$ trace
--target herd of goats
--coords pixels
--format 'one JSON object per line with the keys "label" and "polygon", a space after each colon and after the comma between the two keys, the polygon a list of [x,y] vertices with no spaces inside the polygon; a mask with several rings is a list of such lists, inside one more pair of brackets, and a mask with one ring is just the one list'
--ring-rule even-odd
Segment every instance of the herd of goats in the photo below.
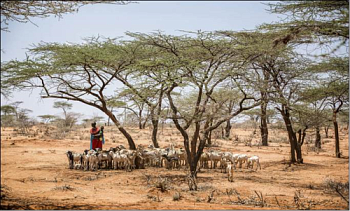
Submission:
{"label": "herd of goats", "polygon": [[[183,166],[188,166],[187,163],[186,151],[181,148],[176,150],[172,143],[171,146],[164,149],[160,148],[156,148],[151,145],[145,148],[140,145],[138,146],[137,150],[128,150],[122,144],[114,148],[112,147],[108,150],[95,149],[91,150],[85,150],[82,154],[70,151],[67,151],[66,155],[67,155],[70,169],[81,169],[94,171],[95,170],[103,168],[108,169],[124,169],[127,171],[131,171],[137,167],[142,169],[146,166],[162,167],[164,166],[168,169],[177,169]],[[211,163],[210,168],[214,168],[218,167],[218,163],[220,162],[219,168],[221,168],[221,172],[227,172],[229,181],[233,181],[233,170],[236,169],[236,164],[240,169],[245,162],[247,168],[253,169],[255,163],[256,165],[256,170],[261,167],[259,161],[259,157],[255,155],[251,156],[244,154],[234,154],[230,152],[223,152],[211,150],[207,152],[203,152],[200,158],[198,168],[209,168],[209,162]]]}

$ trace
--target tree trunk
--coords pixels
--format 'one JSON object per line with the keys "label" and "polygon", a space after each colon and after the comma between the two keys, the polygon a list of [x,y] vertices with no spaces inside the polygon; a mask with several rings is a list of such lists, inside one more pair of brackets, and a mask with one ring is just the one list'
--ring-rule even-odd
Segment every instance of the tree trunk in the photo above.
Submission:
{"label": "tree trunk", "polygon": [[329,126],[325,126],[324,131],[325,129],[325,137],[328,138],[328,136]]}
{"label": "tree trunk", "polygon": [[157,141],[157,133],[158,129],[159,119],[161,112],[162,103],[163,95],[165,90],[163,89],[163,85],[162,85],[158,100],[157,107],[157,111],[156,116],[154,113],[154,109],[155,111],[156,107],[152,107],[150,108],[151,110],[150,115],[152,122],[153,127],[152,134],[152,141],[155,148],[159,148],[159,145]]}
{"label": "tree trunk", "polygon": [[142,111],[140,108],[139,115],[139,129],[143,129],[142,126]]}
{"label": "tree trunk", "polygon": [[315,147],[320,149],[321,147],[321,140],[320,129],[317,125],[316,130],[316,134]]}
{"label": "tree trunk", "polygon": [[145,129],[147,121],[148,121],[149,116],[148,114],[145,120],[142,125],[142,129]]}
{"label": "tree trunk", "polygon": [[212,145],[211,137],[212,133],[212,131],[210,131],[209,134],[209,136],[207,140],[207,145],[210,146]]}
{"label": "tree trunk", "polygon": [[290,143],[291,151],[291,162],[293,163],[297,161],[295,156],[295,152],[297,148],[297,142],[295,133],[293,129],[288,110],[284,109],[280,110],[285,123],[288,134],[289,139]]}
{"label": "tree trunk", "polygon": [[129,149],[134,150],[136,150],[136,147],[134,142],[131,136],[124,128],[116,118],[110,111],[106,110],[104,110],[104,111],[111,119],[115,125],[116,125],[118,129],[124,136],[127,140],[129,145]]}
{"label": "tree trunk", "polygon": [[333,122],[334,126],[335,140],[335,153],[337,158],[340,158],[340,154],[339,139],[339,132],[337,120],[336,114],[337,116],[336,112],[333,112]]}
{"label": "tree trunk", "polygon": [[260,129],[261,133],[262,145],[264,146],[268,146],[268,135],[267,118],[267,111],[266,113],[267,107],[267,103],[264,101],[262,101],[261,108]]}
{"label": "tree trunk", "polygon": [[303,145],[306,134],[306,131],[308,127],[307,126],[303,129],[302,133],[300,128],[298,132],[299,135],[296,146],[297,160],[298,163],[303,163],[302,152],[302,145]]}
{"label": "tree trunk", "polygon": [[152,142],[155,148],[159,148],[159,145],[157,141],[157,137],[158,125],[158,120],[152,120],[153,129],[152,130]]}
{"label": "tree trunk", "polygon": [[226,122],[225,133],[225,137],[227,140],[230,136],[230,131],[232,127],[230,121],[231,120],[227,120]]}
{"label": "tree trunk", "polygon": [[302,152],[301,147],[302,147],[300,143],[297,143],[296,149],[297,159],[297,163],[303,163]]}

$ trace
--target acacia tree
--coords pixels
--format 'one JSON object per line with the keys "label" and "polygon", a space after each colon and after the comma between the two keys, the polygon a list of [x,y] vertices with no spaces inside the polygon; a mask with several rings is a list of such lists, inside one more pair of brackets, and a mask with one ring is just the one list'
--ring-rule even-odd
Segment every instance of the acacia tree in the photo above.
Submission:
{"label": "acacia tree", "polygon": [[[118,98],[117,97],[113,97],[109,99],[107,99],[107,106],[108,108],[112,113],[115,112],[115,109],[123,107],[125,107],[126,103],[122,101],[118,100]],[[108,117],[107,124],[109,127],[110,125],[110,117]]]}
{"label": "acacia tree", "polygon": [[106,87],[112,87],[116,75],[122,72],[131,64],[135,61],[140,54],[137,50],[138,46],[131,43],[121,43],[116,40],[110,40],[101,41],[97,38],[86,39],[86,44],[75,44],[71,45],[54,43],[42,43],[29,50],[32,56],[23,61],[12,60],[8,62],[2,63],[2,69],[3,75],[2,79],[2,84],[20,89],[29,89],[38,88],[42,89],[41,98],[48,98],[63,99],[80,102],[100,110],[110,117],[119,130],[127,139],[130,149],[136,149],[135,143],[130,135],[122,126],[118,120],[111,111],[107,108],[107,99],[112,98],[105,94]]}
{"label": "acacia tree", "polygon": [[[260,28],[274,31],[280,34],[274,41],[275,46],[280,44],[285,45],[289,43],[310,43],[315,42],[320,46],[324,45],[328,48],[333,49],[329,52],[331,53],[344,46],[349,38],[349,2],[345,0],[335,1],[312,1],[305,0],[301,1],[290,1],[271,3],[267,3],[270,7],[269,11],[272,13],[285,15],[288,16],[279,22],[271,24],[263,24]],[[340,43],[334,47],[333,43]]]}
{"label": "acacia tree", "polygon": [[47,124],[53,120],[57,118],[57,116],[53,115],[39,115],[38,117],[45,123],[43,124]]}
{"label": "acacia tree", "polygon": [[64,132],[66,132],[70,130],[76,122],[77,120],[76,115],[72,113],[69,113],[68,110],[70,110],[72,108],[72,104],[68,102],[62,101],[55,101],[53,107],[56,108],[61,109],[63,110],[64,118],[62,122],[63,122],[63,126],[62,128]]}
{"label": "acacia tree", "polygon": [[[233,84],[227,84],[226,88],[217,89],[217,91],[214,91],[213,95],[216,100],[216,101],[223,102],[222,105],[223,105],[221,110],[216,114],[219,116],[224,115],[232,113],[235,108],[237,105],[238,101],[241,97],[240,95],[240,91],[231,86]],[[224,133],[223,137],[227,139],[230,138],[230,132],[232,127],[231,124],[231,119],[227,119],[226,124],[224,129]]]}
{"label": "acacia tree", "polygon": [[[252,99],[241,87],[242,96],[236,109],[230,113],[216,120],[206,114],[207,110],[211,107],[210,113],[214,114],[222,107],[213,97],[213,93],[215,89],[223,85],[224,82],[231,78],[235,79],[235,86],[238,86],[238,82],[239,78],[235,72],[242,71],[245,62],[235,62],[235,52],[232,44],[229,40],[221,39],[213,33],[202,33],[194,33],[194,37],[178,36],[173,36],[157,33],[149,35],[145,34],[138,34],[134,36],[146,45],[156,47],[163,57],[157,59],[158,63],[168,65],[168,68],[162,69],[167,78],[163,83],[168,88],[165,92],[172,112],[172,119],[176,127],[180,132],[183,137],[184,144],[190,169],[190,177],[194,184],[189,189],[196,189],[195,180],[197,172],[197,163],[202,153],[207,139],[210,132],[218,127],[223,123],[245,110],[255,107],[259,103],[248,102]],[[193,112],[189,115],[183,115],[173,99],[172,93],[187,85],[196,94],[196,98],[192,103]],[[189,134],[189,127],[194,128],[192,134]]]}
{"label": "acacia tree", "polygon": [[2,106],[1,107],[1,127],[5,127],[13,125],[15,120],[15,107],[14,107],[10,105],[4,105]]}
{"label": "acacia tree", "polygon": [[307,90],[306,95],[309,99],[323,103],[321,105],[325,107],[330,107],[332,114],[332,120],[334,128],[335,138],[335,154],[337,158],[340,158],[339,137],[339,132],[337,116],[339,112],[341,112],[344,107],[347,108],[349,101],[349,72],[348,74],[349,66],[349,62],[348,58],[342,57],[329,57],[320,62],[309,67],[310,71],[314,72],[315,76],[316,84],[314,87]]}
{"label": "acacia tree", "polygon": [[260,127],[261,141],[263,146],[268,146],[268,109],[270,86],[271,76],[266,70],[266,61],[271,57],[275,57],[281,52],[283,48],[276,49],[272,49],[271,44],[272,40],[275,39],[276,35],[275,33],[264,32],[257,30],[258,31],[244,32],[222,31],[218,32],[232,39],[241,44],[239,55],[240,59],[250,61],[247,68],[251,71],[245,72],[242,76],[246,80],[255,85],[255,89],[260,95],[261,102],[260,107]]}
{"label": "acacia tree", "polygon": [[[133,93],[133,91],[128,88],[127,88],[118,93],[118,94],[116,98],[122,98],[124,101],[117,107],[130,110],[137,118],[138,120],[138,125],[139,129],[144,129],[147,121],[149,117],[149,112],[147,109],[147,105],[142,99]],[[145,88],[141,88],[137,90],[141,92],[148,91],[152,91],[150,90],[145,90]],[[147,114],[145,116],[144,113],[146,110]],[[148,96],[147,99],[149,98]]]}
{"label": "acacia tree", "polygon": [[44,18],[48,17],[52,15],[62,18],[64,14],[78,12],[79,8],[85,5],[90,4],[98,4],[102,3],[115,4],[120,4],[122,5],[128,3],[127,1],[1,1],[1,22],[2,26],[1,30],[8,31],[8,27],[2,27],[9,24],[9,21],[14,21],[24,23],[30,22],[34,24],[30,19],[34,17],[40,18]]}

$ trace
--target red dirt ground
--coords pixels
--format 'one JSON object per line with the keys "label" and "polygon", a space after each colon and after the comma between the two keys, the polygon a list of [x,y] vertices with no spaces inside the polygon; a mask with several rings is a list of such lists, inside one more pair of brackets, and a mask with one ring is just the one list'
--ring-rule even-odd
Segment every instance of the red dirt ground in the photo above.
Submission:
{"label": "red dirt ground", "polygon": [[[268,147],[249,146],[229,140],[222,140],[218,139],[213,142],[218,145],[213,149],[260,156],[262,170],[255,171],[244,168],[236,171],[234,175],[234,182],[228,182],[226,174],[220,173],[220,169],[202,169],[198,176],[198,191],[188,191],[184,167],[179,170],[168,170],[164,168],[149,167],[128,172],[121,170],[99,170],[94,172],[68,169],[68,163],[65,151],[70,150],[81,152],[89,147],[89,129],[81,129],[69,135],[70,139],[56,140],[45,138],[40,133],[37,137],[20,136],[15,134],[12,128],[6,128],[1,130],[1,209],[8,209],[299,209],[348,209],[348,204],[339,194],[326,188],[326,179],[332,179],[343,183],[348,181],[349,162],[348,157],[348,134],[346,130],[341,132],[340,146],[343,158],[334,158],[334,138],[322,139],[324,143],[320,152],[310,151],[312,144],[303,144],[304,164],[288,165],[290,147],[288,143],[269,143]],[[168,147],[170,143],[175,143],[178,147],[182,147],[182,138],[174,128],[164,128],[159,137],[161,147]],[[105,148],[128,143],[114,126],[105,128],[106,140]],[[149,145],[150,141],[150,130],[129,129],[137,144]],[[160,176],[168,180],[168,190],[162,193],[154,184]],[[286,139],[286,133],[282,130],[270,130],[270,140]],[[242,140],[249,136],[253,130],[233,129],[232,136],[237,135]],[[265,203],[262,204],[255,191],[261,192]],[[180,200],[174,202],[173,197],[176,192],[181,194]],[[147,174],[150,179],[147,183]],[[299,192],[299,197],[294,196]],[[349,199],[349,194],[344,197]],[[254,140],[258,139],[257,135]]]}

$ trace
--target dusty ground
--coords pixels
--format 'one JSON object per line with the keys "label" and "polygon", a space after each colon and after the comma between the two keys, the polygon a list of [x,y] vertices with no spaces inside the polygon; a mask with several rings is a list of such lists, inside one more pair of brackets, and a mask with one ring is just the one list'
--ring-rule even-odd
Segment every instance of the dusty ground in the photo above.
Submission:
{"label": "dusty ground", "polygon": [[[261,160],[262,170],[254,171],[246,169],[239,169],[235,172],[234,179],[232,183],[227,180],[226,174],[220,173],[219,169],[203,169],[197,181],[199,186],[199,191],[188,191],[185,170],[167,170],[163,168],[148,167],[143,169],[126,172],[122,170],[101,170],[94,172],[85,172],[81,170],[69,170],[65,153],[68,149],[80,152],[89,147],[89,138],[88,129],[83,129],[63,140],[54,140],[43,137],[40,133],[35,137],[16,136],[12,128],[6,128],[1,130],[1,209],[8,209],[299,209],[348,209],[348,203],[335,192],[326,188],[326,180],[331,179],[341,182],[348,182],[349,161],[348,156],[348,136],[347,131],[342,131],[340,145],[343,158],[339,159],[334,158],[334,140],[322,138],[324,142],[322,152],[313,152],[307,143],[303,145],[304,164],[289,166],[287,162],[289,158],[289,143],[272,143],[267,147],[249,146],[229,140],[215,140],[216,149],[259,156]],[[161,147],[167,147],[172,142],[176,143],[178,147],[182,147],[182,139],[174,128],[165,128],[159,137]],[[113,127],[106,127],[106,148],[127,143],[121,134]],[[148,145],[150,141],[150,130],[130,129],[136,144]],[[251,134],[253,130],[233,129],[232,136],[237,135],[240,140],[244,140]],[[285,140],[286,134],[281,130],[270,130],[270,140]],[[159,176],[168,180],[168,190],[164,192],[154,186]],[[173,198],[177,191],[181,195],[180,200],[174,202]],[[259,199],[255,191],[262,194],[263,199]]]}

